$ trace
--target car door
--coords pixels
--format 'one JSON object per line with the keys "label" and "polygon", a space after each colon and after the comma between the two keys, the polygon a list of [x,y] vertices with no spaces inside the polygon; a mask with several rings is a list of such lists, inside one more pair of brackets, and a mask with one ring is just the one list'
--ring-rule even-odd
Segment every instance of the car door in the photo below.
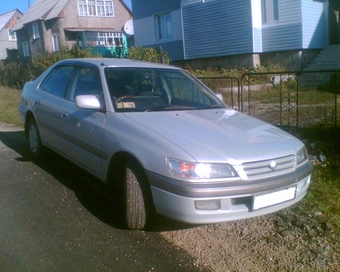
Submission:
{"label": "car door", "polygon": [[56,149],[57,149],[60,144],[62,133],[58,128],[58,124],[60,117],[60,107],[66,93],[75,66],[71,64],[66,64],[57,66],[47,75],[39,86],[35,93],[36,94],[34,104],[34,112],[41,138],[44,144]]}
{"label": "car door", "polygon": [[[60,109],[61,120],[59,124],[60,128],[64,133],[64,139],[67,144],[63,148],[62,152],[85,169],[99,176],[101,172],[101,159],[107,159],[106,155],[102,150],[102,145],[103,129],[106,116],[104,110],[81,109],[76,106],[75,101],[75,97],[78,95],[95,95],[101,99],[103,97],[102,92],[102,87],[98,69],[94,66],[78,66],[76,70],[71,84],[67,93],[66,100],[62,102]],[[103,108],[105,108],[102,100]]]}

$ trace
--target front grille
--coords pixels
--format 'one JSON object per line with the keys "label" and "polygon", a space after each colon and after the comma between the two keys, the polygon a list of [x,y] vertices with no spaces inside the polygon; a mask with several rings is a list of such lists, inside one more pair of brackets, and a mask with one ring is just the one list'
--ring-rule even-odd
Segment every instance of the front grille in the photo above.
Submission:
{"label": "front grille", "polygon": [[280,175],[291,172],[295,169],[295,158],[294,154],[289,156],[279,158],[275,158],[268,160],[252,162],[244,163],[242,164],[242,168],[245,173],[248,177],[250,179],[264,178],[273,176]]}

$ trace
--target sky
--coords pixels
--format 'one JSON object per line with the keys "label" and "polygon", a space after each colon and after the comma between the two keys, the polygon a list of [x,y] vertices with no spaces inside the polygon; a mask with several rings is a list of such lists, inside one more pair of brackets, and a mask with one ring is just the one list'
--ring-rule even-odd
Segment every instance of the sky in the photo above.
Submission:
{"label": "sky", "polygon": [[[17,9],[23,13],[27,13],[29,2],[31,6],[33,4],[35,0],[0,0],[0,15],[14,10]],[[124,1],[131,10],[131,0],[124,0]]]}

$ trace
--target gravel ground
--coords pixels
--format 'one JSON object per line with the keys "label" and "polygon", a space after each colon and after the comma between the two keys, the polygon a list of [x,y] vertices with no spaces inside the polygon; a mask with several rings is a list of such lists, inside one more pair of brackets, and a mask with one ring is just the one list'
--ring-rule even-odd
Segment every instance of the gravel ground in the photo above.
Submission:
{"label": "gravel ground", "polygon": [[334,228],[322,214],[303,215],[291,208],[273,214],[245,220],[200,226],[181,230],[160,232],[164,238],[185,250],[195,258],[197,267],[206,267],[206,271],[332,271],[340,271],[340,237],[334,233]]}

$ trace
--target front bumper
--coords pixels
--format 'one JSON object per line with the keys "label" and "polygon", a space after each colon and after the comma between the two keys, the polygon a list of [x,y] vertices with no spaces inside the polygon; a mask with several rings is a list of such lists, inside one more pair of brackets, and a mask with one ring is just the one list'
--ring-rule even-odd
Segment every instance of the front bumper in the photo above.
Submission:
{"label": "front bumper", "polygon": [[[230,183],[201,183],[185,182],[167,178],[151,172],[147,172],[148,177],[151,187],[155,208],[158,213],[183,222],[198,224],[211,223],[229,221],[254,217],[278,211],[294,204],[301,200],[306,195],[311,179],[312,165],[308,163],[291,173],[286,175],[264,180],[250,181],[245,182],[241,181]],[[284,202],[262,208],[257,210],[253,210],[253,200],[255,195],[274,193],[289,188],[296,188],[294,198]],[[219,208],[215,209],[198,209],[196,205],[197,201],[214,201],[219,203]]]}

